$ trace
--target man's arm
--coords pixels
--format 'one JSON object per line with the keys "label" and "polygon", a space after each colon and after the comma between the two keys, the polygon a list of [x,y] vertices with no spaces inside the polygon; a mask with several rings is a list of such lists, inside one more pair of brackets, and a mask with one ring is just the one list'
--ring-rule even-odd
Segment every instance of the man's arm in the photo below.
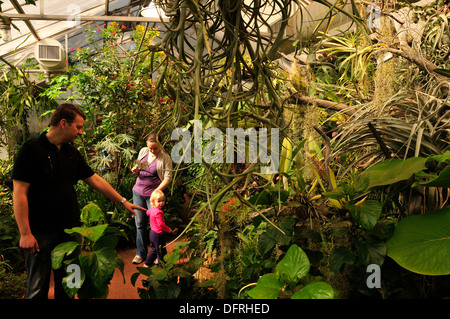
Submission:
{"label": "man's arm", "polygon": [[13,187],[14,191],[13,196],[13,206],[16,222],[18,226],[20,234],[20,241],[19,245],[21,249],[27,250],[31,253],[39,252],[39,247],[37,242],[31,231],[29,223],[29,215],[28,198],[27,196],[30,185],[29,183],[17,180],[13,180]]}
{"label": "man's arm", "polygon": [[[105,180],[97,174],[95,174],[88,178],[83,180],[85,183],[100,193],[107,198],[114,202],[121,203],[124,198]],[[127,201],[123,202],[124,208],[131,212],[134,216],[135,214],[134,209],[143,210],[141,211],[145,211],[148,209],[133,204]]]}

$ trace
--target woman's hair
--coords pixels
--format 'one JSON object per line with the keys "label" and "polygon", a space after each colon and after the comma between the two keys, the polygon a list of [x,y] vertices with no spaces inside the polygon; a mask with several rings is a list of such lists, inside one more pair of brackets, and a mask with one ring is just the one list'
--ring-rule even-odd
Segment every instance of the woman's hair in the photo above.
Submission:
{"label": "woman's hair", "polygon": [[62,119],[65,119],[70,125],[74,122],[76,115],[82,116],[81,117],[85,120],[86,120],[86,116],[84,112],[77,106],[73,104],[69,103],[64,103],[60,105],[59,105],[54,112],[51,117],[50,122],[50,126],[58,126],[58,125]]}
{"label": "woman's hair", "polygon": [[158,142],[158,138],[156,133],[150,133],[147,138],[148,143],[149,142],[153,142],[157,143]]}
{"label": "woman's hair", "polygon": [[153,202],[160,199],[165,199],[165,197],[164,193],[160,190],[154,190],[151,195],[150,200],[153,205]]}

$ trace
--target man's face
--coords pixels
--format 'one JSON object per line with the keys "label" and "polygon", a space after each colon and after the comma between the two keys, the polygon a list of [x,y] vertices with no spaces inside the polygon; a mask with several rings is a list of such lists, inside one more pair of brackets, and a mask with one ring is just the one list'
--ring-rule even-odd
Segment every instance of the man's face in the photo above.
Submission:
{"label": "man's face", "polygon": [[82,135],[83,134],[82,130],[84,123],[84,119],[79,115],[77,115],[72,123],[68,123],[67,121],[63,120],[65,123],[63,125],[64,132],[67,142],[74,142],[77,137]]}

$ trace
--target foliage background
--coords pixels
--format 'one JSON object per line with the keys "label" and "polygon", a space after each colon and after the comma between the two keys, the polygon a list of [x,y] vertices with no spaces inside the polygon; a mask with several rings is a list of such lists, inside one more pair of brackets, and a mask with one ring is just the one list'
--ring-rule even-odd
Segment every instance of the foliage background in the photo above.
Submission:
{"label": "foliage background", "polygon": [[[293,244],[301,247],[309,258],[310,270],[302,282],[291,287],[293,295],[311,282],[324,281],[332,285],[339,298],[431,298],[448,296],[447,278],[415,274],[401,267],[387,256],[386,244],[399,221],[413,215],[448,206],[448,187],[424,187],[417,184],[442,174],[450,161],[429,161],[425,169],[415,171],[405,179],[370,188],[361,177],[365,170],[390,158],[405,160],[445,154],[449,149],[449,71],[448,2],[432,1],[425,6],[405,3],[385,3],[379,29],[371,29],[364,23],[367,16],[364,5],[350,1],[352,9],[344,12],[355,22],[356,31],[332,35],[317,31],[310,39],[293,42],[290,69],[282,69],[274,62],[286,41],[276,33],[264,40],[257,29],[261,14],[255,2],[235,1],[206,1],[200,5],[194,1],[160,2],[171,18],[162,37],[157,39],[158,31],[139,25],[133,35],[134,46],[126,50],[120,40],[125,27],[116,23],[92,26],[85,31],[90,46],[73,49],[74,54],[66,74],[54,78],[45,93],[38,85],[30,85],[25,72],[16,68],[9,69],[2,80],[2,112],[1,127],[5,132],[17,123],[22,124],[22,137],[10,136],[20,142],[27,138],[26,122],[31,111],[41,113],[53,108],[50,102],[69,89],[71,93],[66,100],[78,102],[88,115],[86,133],[77,145],[95,169],[129,199],[135,177],[128,171],[148,133],[157,131],[164,148],[169,152],[176,141],[170,141],[170,132],[177,127],[192,129],[192,119],[202,119],[205,128],[216,127],[224,132],[227,127],[281,128],[280,173],[270,177],[259,174],[259,164],[177,164],[169,196],[168,224],[179,225],[189,240],[185,253],[196,260],[207,257],[214,276],[201,287],[190,282],[187,286],[194,296],[206,287],[212,288],[216,297],[248,298],[247,290],[261,276],[271,274]],[[7,219],[2,256],[17,272],[20,259],[17,249],[17,235],[13,232],[10,173],[14,149],[10,149],[10,160],[2,162],[2,214]],[[81,184],[77,186],[82,207],[93,200],[107,213],[108,223],[122,226],[133,241],[133,221],[119,209]],[[383,284],[379,290],[369,289],[365,283],[367,266],[373,262],[382,266]],[[405,9],[407,19],[421,26],[420,34],[405,40],[406,31],[390,17]],[[294,15],[287,0],[274,3],[274,10],[286,17]],[[326,25],[342,7],[320,0],[330,17],[322,20]],[[197,34],[195,46],[184,38],[187,31]],[[95,41],[93,34],[100,34],[103,41]],[[280,31],[287,26],[287,19],[282,21]],[[242,19],[242,11],[247,15],[246,26]],[[34,67],[31,61],[23,69]]]}

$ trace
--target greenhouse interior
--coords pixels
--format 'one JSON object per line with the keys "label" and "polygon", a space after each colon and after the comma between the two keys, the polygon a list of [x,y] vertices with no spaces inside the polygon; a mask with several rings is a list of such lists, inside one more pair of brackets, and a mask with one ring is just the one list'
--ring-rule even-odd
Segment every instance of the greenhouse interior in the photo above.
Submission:
{"label": "greenhouse interior", "polygon": [[[389,300],[450,298],[450,0],[281,0],[273,1],[239,0],[8,0],[0,2],[0,299],[173,299],[232,300],[251,303],[257,300],[289,300],[289,304],[298,305],[294,299]],[[269,308],[246,307],[244,311],[267,312]],[[182,305],[173,311],[191,311]]]}

